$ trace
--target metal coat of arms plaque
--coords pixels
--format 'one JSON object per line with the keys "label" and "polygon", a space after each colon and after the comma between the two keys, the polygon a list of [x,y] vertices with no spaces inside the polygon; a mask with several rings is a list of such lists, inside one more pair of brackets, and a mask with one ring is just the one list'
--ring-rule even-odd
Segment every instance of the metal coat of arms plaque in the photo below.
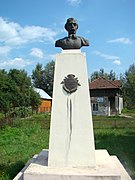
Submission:
{"label": "metal coat of arms plaque", "polygon": [[62,81],[63,87],[63,88],[66,92],[71,94],[72,93],[76,91],[78,87],[79,85],[80,87],[79,81],[78,83],[78,78],[76,78],[74,74],[71,74],[67,75],[67,77],[64,77],[66,78]]}

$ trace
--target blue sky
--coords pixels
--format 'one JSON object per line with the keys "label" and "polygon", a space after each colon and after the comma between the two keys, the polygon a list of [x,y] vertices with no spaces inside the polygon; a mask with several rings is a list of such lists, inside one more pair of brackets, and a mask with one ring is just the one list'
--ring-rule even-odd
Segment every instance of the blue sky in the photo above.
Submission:
{"label": "blue sky", "polygon": [[64,27],[67,18],[72,17],[76,18],[78,20],[79,28],[76,35],[82,36],[89,40],[90,46],[81,48],[81,52],[86,52],[89,77],[92,72],[104,68],[106,72],[115,71],[118,76],[127,70],[131,64],[135,63],[135,0],[11,0],[1,0],[0,3],[0,69],[4,69],[8,70],[12,68],[25,69],[30,75],[37,63],[41,63],[44,67],[51,59],[55,60],[55,54],[61,52],[61,48],[54,47],[55,41],[68,35]]}

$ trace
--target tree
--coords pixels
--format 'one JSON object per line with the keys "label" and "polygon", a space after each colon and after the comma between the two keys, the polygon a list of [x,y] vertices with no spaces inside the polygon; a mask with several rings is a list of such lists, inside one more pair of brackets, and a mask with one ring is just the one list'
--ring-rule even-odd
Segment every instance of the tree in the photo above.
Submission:
{"label": "tree", "polygon": [[49,94],[51,96],[52,96],[53,90],[54,75],[55,63],[56,62],[52,61],[50,62],[45,66],[44,73],[44,88],[45,92]]}
{"label": "tree", "polygon": [[[39,106],[40,101],[40,97],[38,93],[34,91],[30,78],[24,70],[11,69],[8,74],[5,70],[0,70],[0,111],[4,113],[6,118],[6,119],[10,119],[11,115],[12,117],[14,113],[15,115],[17,110],[21,116],[22,117],[26,116],[25,112],[29,113],[28,112],[28,110],[30,106],[34,109]],[[22,114],[20,114],[21,111]]]}
{"label": "tree", "polygon": [[29,88],[30,88],[32,84],[31,85],[31,80],[29,76],[28,78],[27,72],[26,72],[23,70],[11,69],[8,74],[9,78],[15,83],[16,89],[14,96],[13,106],[16,107],[23,106],[28,107],[30,103],[30,95]]}
{"label": "tree", "polygon": [[99,76],[101,77],[105,77],[106,75],[106,74],[103,68],[102,67],[99,71]]}
{"label": "tree", "polygon": [[32,71],[32,78],[34,87],[43,89],[44,85],[43,86],[44,82],[44,78],[43,80],[44,73],[44,71],[42,65],[43,64],[39,64],[39,62],[36,66],[35,70]]}
{"label": "tree", "polygon": [[99,77],[99,73],[100,72],[96,71],[92,73],[91,76],[90,80],[92,81],[98,78]]}
{"label": "tree", "polygon": [[35,109],[37,112],[38,107],[41,102],[41,99],[39,93],[35,92],[33,88],[30,88],[30,95],[31,93],[30,100],[30,105],[32,108],[32,113]]}
{"label": "tree", "polygon": [[32,71],[32,78],[34,87],[43,89],[45,92],[51,96],[52,96],[53,91],[53,87],[54,75],[55,62],[52,60],[51,62],[47,63],[45,67],[44,66],[44,70],[41,64],[37,64],[35,70]]}
{"label": "tree", "polygon": [[122,81],[123,86],[122,91],[123,89],[123,94],[125,102],[125,106],[129,109],[135,109],[135,64],[131,64],[133,65],[130,65],[129,69],[127,70],[123,76]]}
{"label": "tree", "polygon": [[115,80],[116,78],[116,73],[112,71],[114,70],[112,70],[108,73],[105,72],[103,68],[102,68],[98,71],[94,71],[91,75],[91,81],[92,81],[98,78],[98,77],[102,77],[109,80]]}
{"label": "tree", "polygon": [[114,70],[110,70],[110,73],[108,75],[108,79],[113,81],[116,80],[116,73],[112,71]]}
{"label": "tree", "polygon": [[15,84],[8,76],[7,72],[4,70],[0,70],[0,111],[4,113],[5,117],[7,117],[7,113],[9,112],[11,107],[12,107],[12,98],[14,97],[15,89],[16,91]]}

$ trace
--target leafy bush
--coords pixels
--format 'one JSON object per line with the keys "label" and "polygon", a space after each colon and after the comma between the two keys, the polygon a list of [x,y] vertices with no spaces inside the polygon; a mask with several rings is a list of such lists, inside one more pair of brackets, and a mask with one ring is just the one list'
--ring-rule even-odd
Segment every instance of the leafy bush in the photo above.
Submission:
{"label": "leafy bush", "polygon": [[124,108],[122,111],[122,113],[126,114],[126,113],[130,114],[129,113],[133,114],[131,113],[135,113],[135,110],[131,110],[131,109]]}
{"label": "leafy bush", "polygon": [[32,113],[32,109],[30,107],[26,107],[22,106],[21,107],[17,107],[13,109],[12,108],[11,117],[15,117],[16,119],[16,117],[23,118],[30,116]]}

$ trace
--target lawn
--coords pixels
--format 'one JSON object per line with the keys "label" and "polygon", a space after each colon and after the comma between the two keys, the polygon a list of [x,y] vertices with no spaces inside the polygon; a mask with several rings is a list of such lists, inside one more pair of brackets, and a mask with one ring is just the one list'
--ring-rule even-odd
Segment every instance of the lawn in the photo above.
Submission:
{"label": "lawn", "polygon": [[14,127],[11,127],[7,126],[4,128],[0,130],[0,156],[1,154],[0,163],[0,179],[6,180],[13,179],[14,176],[23,168],[25,164],[31,157],[37,153],[39,153],[42,149],[47,148],[48,148],[49,136],[49,123],[50,119],[44,115],[40,114],[42,115],[36,116],[32,117],[34,118],[20,120],[16,120],[14,123]]}
{"label": "lawn", "polygon": [[[40,114],[38,115],[34,115],[33,117],[25,119],[17,120],[14,121],[14,126],[12,127],[6,126],[0,130],[0,152],[1,156],[0,161],[0,180],[9,180],[13,178],[24,166],[27,161],[34,155],[39,152],[43,149],[47,149],[49,140],[49,133],[50,115],[46,114]],[[122,119],[118,117],[107,118],[101,117],[94,117],[94,129],[96,149],[107,149],[111,155],[117,155],[117,156],[125,167],[134,180],[135,178],[135,155],[134,157],[135,151],[135,128],[125,127],[126,123],[125,123],[127,119]],[[115,128],[111,126],[116,120],[118,124],[122,120],[125,128]],[[99,118],[102,122],[102,127],[99,123]],[[133,118],[132,121],[135,121]]]}
{"label": "lawn", "polygon": [[94,130],[95,136],[95,141],[96,149],[107,149],[110,155],[116,155],[119,159],[132,178],[135,179],[135,129],[96,129]]}

